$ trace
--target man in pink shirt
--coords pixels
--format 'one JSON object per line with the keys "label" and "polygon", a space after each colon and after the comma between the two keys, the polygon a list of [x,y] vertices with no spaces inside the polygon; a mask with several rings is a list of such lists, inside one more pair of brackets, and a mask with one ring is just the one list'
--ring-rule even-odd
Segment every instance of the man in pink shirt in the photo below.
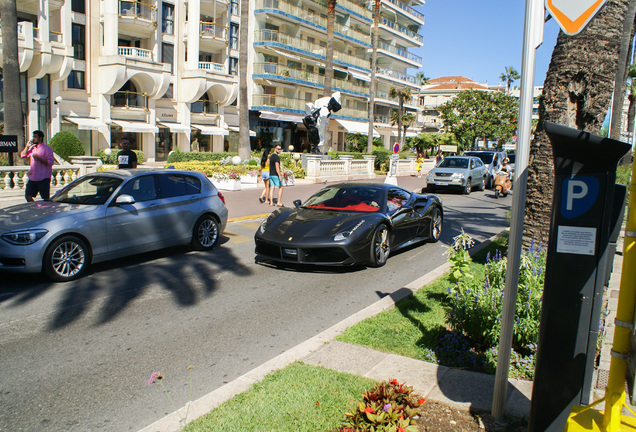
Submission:
{"label": "man in pink shirt", "polygon": [[44,143],[44,135],[42,131],[38,130],[33,132],[32,140],[29,141],[21,153],[21,158],[30,158],[30,169],[28,175],[28,182],[25,189],[25,197],[28,202],[33,202],[35,197],[39,193],[43,200],[48,200],[50,197],[50,186],[52,171],[52,167],[55,162],[52,148]]}

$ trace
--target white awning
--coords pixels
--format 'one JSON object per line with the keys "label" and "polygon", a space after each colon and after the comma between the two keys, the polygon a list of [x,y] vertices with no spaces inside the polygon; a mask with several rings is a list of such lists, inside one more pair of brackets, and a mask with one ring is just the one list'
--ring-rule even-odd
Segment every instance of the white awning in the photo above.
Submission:
{"label": "white awning", "polygon": [[360,72],[354,71],[350,69],[349,70],[348,72],[355,78],[363,81],[370,82],[371,80],[371,78],[366,74],[364,74]]}
{"label": "white awning", "polygon": [[290,54],[280,51],[277,50],[270,47],[269,48],[269,49],[277,54],[300,62],[301,58],[295,55]]}
{"label": "white awning", "polygon": [[261,111],[259,118],[266,120],[272,120],[294,122],[301,123],[304,116],[303,114],[293,113],[276,112],[266,111]]}
{"label": "white awning", "polygon": [[190,131],[190,127],[184,125],[179,123],[161,122],[159,122],[159,124],[170,129],[170,132],[175,133],[186,133]]}
{"label": "white awning", "polygon": [[[231,126],[229,126],[229,130],[233,132],[239,133],[239,127]],[[251,136],[256,136],[256,132],[251,130],[249,132],[250,137]]]}
{"label": "white awning", "polygon": [[119,120],[113,120],[113,122],[121,127],[123,132],[144,133],[158,133],[158,127],[143,122],[139,122]]}
{"label": "white awning", "polygon": [[191,126],[195,128],[200,130],[203,135],[219,135],[224,136],[229,134],[229,131],[225,129],[216,126],[202,125],[192,124]]}
{"label": "white awning", "polygon": [[[405,137],[414,137],[418,135],[417,133],[411,131],[407,131],[405,135]],[[392,134],[393,136],[397,136],[398,134],[398,132],[394,130],[392,130]]]}
{"label": "white awning", "polygon": [[97,120],[92,118],[70,117],[65,117],[66,120],[73,123],[77,125],[79,130],[95,130],[106,129],[108,125]]}
{"label": "white awning", "polygon": [[[336,122],[346,129],[349,133],[358,133],[368,135],[368,123],[336,119]],[[380,137],[380,134],[373,128],[373,137]]]}
{"label": "white awning", "polygon": [[284,88],[295,89],[299,86],[296,85],[293,85],[287,84],[280,82],[273,82],[269,80],[265,79],[264,81],[271,86]]}

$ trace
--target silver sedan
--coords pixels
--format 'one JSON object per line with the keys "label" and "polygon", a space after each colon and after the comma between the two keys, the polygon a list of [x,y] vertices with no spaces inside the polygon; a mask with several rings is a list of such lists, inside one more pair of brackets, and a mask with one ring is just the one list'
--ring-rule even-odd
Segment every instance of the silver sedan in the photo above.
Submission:
{"label": "silver sedan", "polygon": [[43,272],[54,281],[67,281],[80,277],[90,264],[181,244],[190,244],[197,250],[213,249],[226,226],[228,213],[222,195],[203,174],[189,171],[133,169],[105,171],[81,177],[57,193],[49,200],[17,205],[0,210],[0,270],[26,273]]}
{"label": "silver sedan", "polygon": [[439,189],[458,188],[465,194],[469,194],[475,186],[482,191],[484,191],[487,174],[487,169],[479,158],[470,156],[450,156],[444,158],[436,167],[429,171],[427,178],[427,191],[432,192]]}

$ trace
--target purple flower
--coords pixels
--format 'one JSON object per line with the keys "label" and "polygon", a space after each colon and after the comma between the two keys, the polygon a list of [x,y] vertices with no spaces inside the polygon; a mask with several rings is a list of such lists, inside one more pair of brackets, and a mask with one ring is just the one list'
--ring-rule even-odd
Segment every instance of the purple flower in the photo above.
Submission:
{"label": "purple flower", "polygon": [[383,410],[386,412],[389,412],[391,408],[391,405],[388,403],[383,406]]}
{"label": "purple flower", "polygon": [[153,384],[158,380],[160,380],[164,377],[160,374],[159,370],[158,372],[153,372],[151,375],[149,381],[148,379],[148,384],[149,386]]}

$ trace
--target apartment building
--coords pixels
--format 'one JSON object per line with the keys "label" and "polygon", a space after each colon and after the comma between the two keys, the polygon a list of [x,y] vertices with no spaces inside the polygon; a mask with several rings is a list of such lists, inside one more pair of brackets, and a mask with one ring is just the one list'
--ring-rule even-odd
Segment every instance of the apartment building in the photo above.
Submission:
{"label": "apartment building", "polygon": [[[86,154],[94,154],[101,149],[116,147],[123,136],[129,136],[149,160],[164,161],[171,150],[189,151],[196,137],[200,151],[236,150],[238,146],[238,114],[239,0],[24,0],[17,3],[19,58],[26,133],[41,128],[48,139],[60,130],[72,131],[84,142]],[[326,41],[326,2],[299,0],[258,0],[250,2],[248,73],[250,114],[253,146],[273,142],[302,147],[307,142],[302,120],[305,103],[323,96]],[[346,132],[367,133],[367,114],[369,97],[372,17],[369,3],[350,0],[337,2],[334,50],[334,78],[332,90],[342,92],[343,109],[331,120],[330,131],[334,148],[343,149]],[[407,51],[423,44],[418,30],[424,23],[424,16],[412,8],[423,5],[423,0],[382,0],[376,91],[376,134],[384,138],[387,147],[395,140],[390,118],[398,103],[387,96],[390,86],[418,88],[414,77],[407,74],[408,69],[421,67],[423,60]],[[406,108],[416,110],[414,103]]]}

